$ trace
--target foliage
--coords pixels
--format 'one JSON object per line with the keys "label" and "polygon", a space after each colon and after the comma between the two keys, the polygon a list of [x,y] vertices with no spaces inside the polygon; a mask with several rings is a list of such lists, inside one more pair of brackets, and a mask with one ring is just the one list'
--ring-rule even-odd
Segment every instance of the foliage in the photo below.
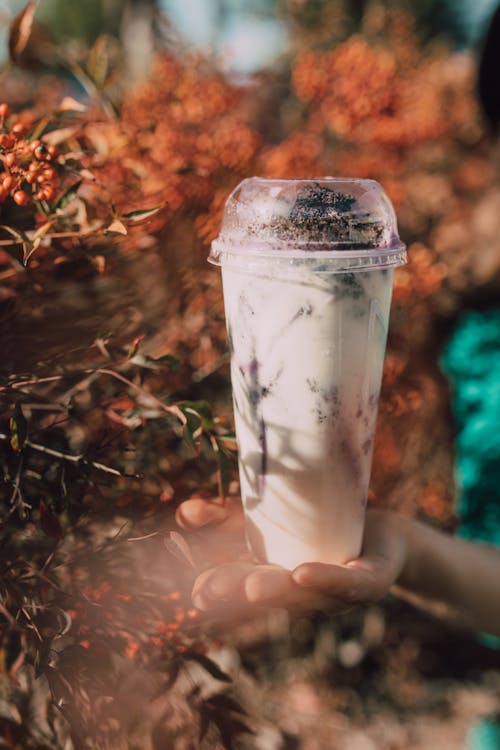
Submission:
{"label": "foliage", "polygon": [[[218,276],[202,270],[208,242],[216,235],[226,195],[242,177],[255,174],[291,177],[334,173],[379,179],[395,203],[411,262],[396,277],[392,326],[380,411],[371,500],[425,515],[440,525],[453,524],[451,431],[444,387],[434,356],[449,323],[466,299],[498,290],[500,267],[496,226],[495,154],[476,110],[473,63],[440,45],[421,46],[409,15],[373,3],[364,8],[359,31],[332,47],[299,49],[282,75],[263,73],[243,90],[224,78],[206,58],[160,51],[147,80],[125,92],[117,108],[108,96],[111,61],[103,38],[90,50],[87,64],[72,67],[89,95],[78,102],[51,80],[0,106],[1,216],[0,263],[3,369],[1,384],[0,453],[3,481],[0,490],[0,734],[6,747],[63,748],[69,736],[74,748],[194,747],[206,730],[205,744],[220,739],[227,748],[248,725],[217,661],[216,635],[189,602],[189,588],[200,559],[175,530],[174,511],[180,501],[198,494],[220,498],[235,490],[234,438],[230,421],[224,322]],[[25,36],[11,45],[19,55],[29,45],[30,17],[23,15]],[[58,104],[45,94],[50,88],[62,96]]]}

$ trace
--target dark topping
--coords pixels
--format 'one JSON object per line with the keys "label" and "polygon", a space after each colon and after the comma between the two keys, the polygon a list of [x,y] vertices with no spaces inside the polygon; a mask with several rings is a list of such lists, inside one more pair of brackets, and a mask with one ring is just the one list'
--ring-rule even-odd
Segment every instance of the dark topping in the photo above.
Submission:
{"label": "dark topping", "polygon": [[[380,220],[375,221],[366,214],[366,221],[356,213],[356,199],[353,195],[333,190],[318,183],[302,185],[287,217],[277,214],[260,225],[257,221],[254,226],[249,228],[249,233],[257,236],[261,235],[263,229],[278,241],[304,243],[340,243],[346,249],[354,249],[376,247],[382,244],[384,227]],[[304,246],[305,251],[312,249]]]}

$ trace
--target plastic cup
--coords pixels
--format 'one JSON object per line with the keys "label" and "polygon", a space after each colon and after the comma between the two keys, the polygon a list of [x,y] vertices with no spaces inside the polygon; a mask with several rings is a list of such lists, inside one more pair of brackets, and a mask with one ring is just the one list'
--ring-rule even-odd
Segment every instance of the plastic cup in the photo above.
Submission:
{"label": "plastic cup", "polygon": [[394,269],[406,261],[405,249],[399,239],[394,211],[381,185],[371,180],[327,178],[312,180],[280,180],[253,178],[243,181],[233,192],[226,203],[220,236],[213,242],[209,260],[221,266],[227,327],[231,359],[231,376],[239,459],[239,469],[247,542],[256,560],[291,568],[307,560],[341,564],[360,555],[378,402],[386,343]]}

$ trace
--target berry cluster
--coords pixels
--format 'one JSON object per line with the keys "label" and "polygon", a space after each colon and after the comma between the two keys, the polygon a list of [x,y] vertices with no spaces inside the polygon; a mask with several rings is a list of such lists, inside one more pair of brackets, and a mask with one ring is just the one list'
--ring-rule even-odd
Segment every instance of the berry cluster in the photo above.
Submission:
{"label": "berry cluster", "polygon": [[56,145],[47,145],[39,139],[30,140],[28,136],[28,126],[21,122],[16,122],[11,116],[11,111],[9,105],[5,103],[0,103],[0,159],[3,169],[0,173],[0,203],[5,202],[9,197],[19,206],[26,206],[32,201],[38,202],[42,201],[49,202],[54,201],[58,193],[58,188],[60,184],[60,176],[57,169],[59,150]]}

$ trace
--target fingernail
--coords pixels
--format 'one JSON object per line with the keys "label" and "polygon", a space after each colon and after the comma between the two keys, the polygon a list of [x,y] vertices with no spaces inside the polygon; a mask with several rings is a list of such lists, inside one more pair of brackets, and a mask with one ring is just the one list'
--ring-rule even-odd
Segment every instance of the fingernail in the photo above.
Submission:
{"label": "fingernail", "polygon": [[311,585],[311,571],[306,567],[301,566],[292,571],[292,580],[297,584],[302,586],[306,586]]}

